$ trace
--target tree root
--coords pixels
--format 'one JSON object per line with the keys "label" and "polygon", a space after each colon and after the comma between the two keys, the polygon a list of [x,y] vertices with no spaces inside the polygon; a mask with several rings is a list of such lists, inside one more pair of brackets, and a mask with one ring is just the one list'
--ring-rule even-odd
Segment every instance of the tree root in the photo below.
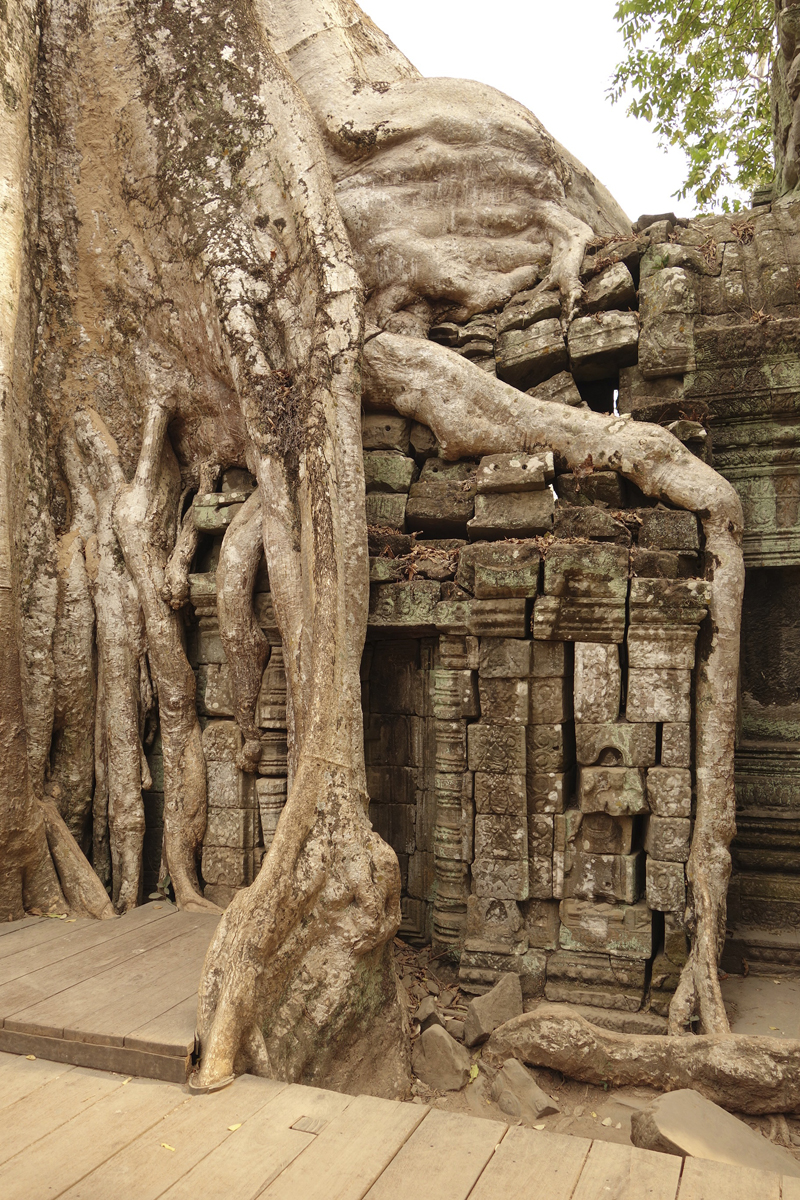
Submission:
{"label": "tree root", "polygon": [[483,1059],[498,1065],[510,1056],[534,1066],[558,1070],[570,1078],[591,1084],[616,1086],[647,1085],[665,1092],[689,1087],[728,1109],[753,1115],[800,1112],[800,1041],[729,1033],[694,1036],[619,1034],[595,1027],[566,1005],[542,1004],[538,1008],[497,1028],[483,1050]]}
{"label": "tree root", "polygon": [[706,576],[713,584],[707,632],[700,636],[696,674],[696,818],[687,872],[693,906],[693,947],[671,1007],[670,1025],[673,1032],[687,1028],[696,1013],[706,1034],[723,1034],[729,1029],[716,968],[724,937],[726,892],[730,869],[729,847],[735,828],[735,798],[733,774],[740,627],[744,577],[741,547],[742,513],[738,495],[729,483],[700,461],[663,428],[535,400],[479,370],[467,360],[434,343],[383,332],[365,345],[365,388],[371,400],[427,424],[437,434],[444,457],[453,458],[548,447],[570,467],[579,466],[590,454],[596,469],[614,470],[634,481],[644,492],[699,514],[705,535]]}
{"label": "tree root", "polygon": [[[189,573],[199,540],[199,532],[194,523],[192,507],[190,502],[181,521],[174,548],[164,571],[164,584],[162,590],[162,597],[173,609],[179,609],[185,605],[189,597]],[[213,491],[220,469],[217,463],[206,461],[199,466],[198,494],[205,494]]]}
{"label": "tree root", "polygon": [[112,904],[102,884],[89,865],[77,842],[58,811],[55,802],[51,800],[42,800],[40,804],[46,831],[48,845],[59,876],[60,885],[71,911],[77,916],[99,919],[113,918],[115,914]]}
{"label": "tree root", "polygon": [[261,752],[260,731],[255,722],[255,711],[265,669],[270,658],[270,645],[255,617],[253,609],[253,588],[263,553],[261,500],[257,489],[236,515],[225,533],[216,572],[218,617],[220,634],[229,668],[236,720],[243,734],[244,743],[236,764],[242,770],[253,773],[257,770]]}

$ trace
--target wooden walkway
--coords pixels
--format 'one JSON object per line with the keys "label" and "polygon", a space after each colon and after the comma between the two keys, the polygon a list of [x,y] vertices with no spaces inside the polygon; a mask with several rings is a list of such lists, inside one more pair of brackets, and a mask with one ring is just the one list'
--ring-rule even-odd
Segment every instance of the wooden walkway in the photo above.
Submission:
{"label": "wooden walkway", "polygon": [[800,1181],[694,1159],[683,1160],[630,1147],[513,1127],[417,1105],[337,1093],[243,1076],[221,1093],[191,1097],[182,1086],[0,1054],[0,1195],[5,1200],[199,1200],[468,1200],[692,1200],[800,1200]]}
{"label": "wooden walkway", "polygon": [[104,921],[31,918],[0,926],[0,1051],[35,1055],[49,1060],[175,1082],[185,1082],[190,1069],[194,1043],[197,991],[203,959],[218,917],[179,912],[167,902],[146,904],[117,919]]}

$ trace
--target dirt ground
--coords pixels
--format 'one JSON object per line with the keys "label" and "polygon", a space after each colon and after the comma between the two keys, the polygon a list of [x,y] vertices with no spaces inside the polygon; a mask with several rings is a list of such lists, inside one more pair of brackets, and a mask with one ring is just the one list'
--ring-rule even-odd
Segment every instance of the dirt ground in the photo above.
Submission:
{"label": "dirt ground", "polygon": [[[543,1068],[530,1069],[539,1086],[555,1101],[559,1113],[542,1118],[534,1128],[605,1141],[629,1144],[633,1112],[646,1106],[659,1092],[649,1088],[603,1088],[580,1083]],[[723,992],[734,1032],[800,1039],[800,976],[747,976],[730,976],[723,981]],[[450,1033],[458,1037],[471,996],[458,989],[457,973],[446,959],[432,957],[430,946],[417,950],[396,939],[395,962],[407,1000],[413,1040],[419,1035],[419,1026],[414,1017],[421,999],[433,995],[438,1013]],[[508,1123],[508,1119],[491,1099],[491,1073],[482,1063],[479,1047],[470,1053],[478,1075],[460,1091],[439,1093],[416,1079],[413,1086],[414,1103],[424,1103],[450,1111]],[[800,1113],[794,1118],[740,1116],[752,1127],[777,1144],[788,1148],[800,1161]]]}

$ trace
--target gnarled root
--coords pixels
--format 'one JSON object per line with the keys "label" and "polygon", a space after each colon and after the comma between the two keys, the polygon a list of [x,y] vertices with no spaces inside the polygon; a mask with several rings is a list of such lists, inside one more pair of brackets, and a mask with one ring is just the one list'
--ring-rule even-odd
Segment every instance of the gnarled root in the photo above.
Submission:
{"label": "gnarled root", "polygon": [[236,515],[225,533],[216,574],[219,630],[229,668],[236,720],[243,734],[244,744],[237,761],[238,768],[252,773],[257,770],[261,749],[260,732],[255,722],[255,711],[264,671],[270,657],[270,645],[256,619],[253,609],[253,590],[256,576],[263,553],[261,504],[259,491],[255,490]]}
{"label": "gnarled root", "polygon": [[62,818],[53,800],[42,800],[40,806],[44,821],[49,849],[57,870],[61,887],[71,911],[77,916],[101,919],[113,918],[115,914],[110,900],[102,884],[89,865],[73,835]]}
{"label": "gnarled root", "polygon": [[409,1079],[408,1042],[403,1009],[399,1003],[391,955],[391,939],[399,925],[400,880],[396,856],[370,829],[363,797],[349,773],[311,759],[299,768],[290,800],[260,875],[250,888],[236,896],[225,913],[206,956],[197,1020],[204,1053],[197,1083],[201,1085],[247,1070],[283,1079],[396,1096],[406,1093]]}
{"label": "gnarled root", "polygon": [[111,883],[114,905],[122,913],[140,903],[144,822],[140,725],[139,601],[131,577],[121,560],[112,518],[114,501],[123,479],[111,437],[104,426],[95,425],[92,413],[82,412],[74,417],[74,438],[68,428],[62,436],[59,449],[85,547],[86,568],[96,617],[97,664],[96,713],[94,737],[93,859],[101,879]]}
{"label": "gnarled root", "polygon": [[621,1034],[594,1027],[567,1005],[543,1004],[536,1009],[501,1026],[491,1036],[483,1052],[484,1059],[498,1064],[511,1056],[531,1065],[557,1070],[571,1078],[596,1085],[648,1085],[663,1091],[691,1088],[728,1109],[753,1115],[783,1112],[800,1112],[800,1042],[748,1035],[716,1034],[695,1037]]}
{"label": "gnarled root", "polygon": [[[194,523],[192,506],[190,502],[181,521],[174,548],[164,571],[164,584],[162,590],[162,598],[173,608],[178,609],[185,605],[189,597],[189,571],[199,542],[199,532]],[[219,464],[207,461],[200,464],[199,471],[198,494],[202,495],[213,491],[219,471]]]}
{"label": "gnarled root", "polygon": [[365,386],[372,399],[429,425],[439,440],[443,456],[453,458],[540,447],[552,448],[571,468],[580,465],[590,454],[596,469],[615,470],[633,481],[646,493],[700,514],[706,541],[706,575],[713,583],[708,625],[699,643],[696,677],[696,760],[697,806],[691,854],[687,869],[694,905],[692,950],[673,1003],[671,1029],[684,1028],[696,1011],[705,1033],[724,1034],[729,1028],[716,973],[724,932],[726,891],[730,868],[729,847],[736,823],[733,771],[740,627],[744,577],[741,547],[742,511],[733,486],[688,452],[669,432],[659,427],[538,401],[483,373],[470,362],[436,344],[383,332],[365,345]]}

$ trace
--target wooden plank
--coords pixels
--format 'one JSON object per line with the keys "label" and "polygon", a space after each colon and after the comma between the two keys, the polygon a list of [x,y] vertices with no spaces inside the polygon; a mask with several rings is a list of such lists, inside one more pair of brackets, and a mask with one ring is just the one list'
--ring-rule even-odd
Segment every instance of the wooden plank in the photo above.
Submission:
{"label": "wooden plank", "polygon": [[[102,996],[118,985],[121,976],[133,981],[140,969],[139,963],[168,945],[167,955],[204,924],[209,941],[212,931],[208,930],[209,917],[195,914],[182,914],[188,921],[179,922],[178,915],[143,930],[137,930],[75,957],[12,982],[0,988],[0,1012],[4,1015],[3,1027],[20,1032],[38,1033],[48,1036],[62,1036],[66,1025],[73,1019],[82,1015],[87,1006],[102,1004]],[[175,1002],[175,997],[166,997],[164,1008]]]}
{"label": "wooden plank", "polygon": [[139,1076],[174,1083],[185,1083],[191,1069],[191,1058],[154,1054],[122,1047],[109,1047],[0,1029],[0,1051],[21,1055],[32,1054],[55,1063],[65,1063],[88,1068]]}
{"label": "wooden plank", "polygon": [[[79,953],[84,953],[136,930],[147,927],[172,915],[175,911],[170,905],[170,911],[162,911],[151,907],[136,909],[121,918],[101,921],[83,920],[65,929],[64,936],[48,940],[42,945],[26,946],[0,959],[0,984],[4,984]],[[135,917],[136,913],[143,913],[142,918]]]}
{"label": "wooden plank", "polygon": [[75,1068],[70,1064],[58,1064],[42,1059],[31,1061],[22,1056],[2,1053],[0,1057],[0,1111],[39,1088],[49,1081]]}
{"label": "wooden plank", "polygon": [[111,1094],[93,1104],[74,1117],[67,1109],[62,1110],[62,1124],[26,1150],[22,1150],[0,1166],[0,1195],[5,1200],[31,1200],[42,1197],[56,1197],[154,1126],[167,1114],[191,1102],[183,1090],[171,1085],[132,1078],[127,1084],[122,1084]]}
{"label": "wooden plank", "polygon": [[95,981],[87,981],[58,998],[51,999],[15,1018],[35,1022],[35,1013],[49,1012],[49,1021],[63,1020],[63,1037],[76,1040],[90,1041],[96,1044],[122,1046],[127,1035],[147,1021],[153,1020],[180,1001],[197,994],[204,955],[216,924],[215,918],[200,917],[201,926],[191,932],[149,951],[132,964],[121,964]]}
{"label": "wooden plank", "polygon": [[0,1144],[0,1163],[5,1162],[63,1124],[68,1118],[81,1112],[102,1098],[121,1089],[122,1078],[94,1071],[80,1072],[74,1071],[65,1073],[50,1080],[41,1087],[3,1110],[2,1128],[3,1134]]}
{"label": "wooden plank", "polygon": [[129,1197],[133,1200],[156,1200],[221,1143],[232,1136],[229,1126],[247,1121],[287,1085],[277,1082],[243,1075],[231,1086],[211,1095],[194,1097],[85,1176],[81,1182],[70,1187],[62,1195],[62,1200],[107,1200],[118,1197]]}
{"label": "wooden plank", "polygon": [[[22,922],[14,922],[13,927],[0,941],[0,960],[30,947],[41,945],[51,940],[69,936],[75,929],[77,925],[81,926],[90,922],[78,920],[71,923],[49,918],[31,918],[32,923]],[[92,921],[91,924],[100,923]]]}
{"label": "wooden plank", "polygon": [[42,918],[32,916],[28,916],[15,921],[7,921],[0,923],[0,937],[10,932],[14,932],[20,929],[32,926]]}
{"label": "wooden plank", "polygon": [[781,1200],[781,1180],[779,1176],[738,1165],[724,1164],[697,1158],[686,1158],[684,1163],[678,1200]]}
{"label": "wooden plank", "polygon": [[194,1049],[197,1008],[197,993],[199,982],[199,973],[193,994],[166,1011],[150,1019],[133,1031],[125,1035],[124,1044],[127,1048],[144,1050],[159,1054],[192,1054]]}
{"label": "wooden plank", "polygon": [[424,1107],[360,1095],[315,1138],[314,1142],[258,1195],[275,1200],[361,1200],[428,1113]]}
{"label": "wooden plank", "polygon": [[367,1200],[395,1200],[399,1195],[428,1196],[437,1200],[465,1200],[506,1133],[506,1127],[500,1123],[432,1109],[367,1193]]}
{"label": "wooden plank", "polygon": [[470,1195],[470,1200],[496,1200],[503,1197],[541,1197],[550,1200],[570,1200],[592,1144],[588,1140],[518,1127],[509,1129]]}
{"label": "wooden plank", "polygon": [[613,1143],[594,1141],[576,1187],[572,1200],[600,1200],[611,1197],[615,1200],[676,1200],[683,1161],[680,1157]]}
{"label": "wooden plank", "polygon": [[256,1113],[166,1192],[160,1200],[197,1200],[197,1196],[224,1196],[226,1200],[252,1200],[266,1187],[302,1152],[315,1140],[314,1134],[296,1129],[298,1124],[306,1124],[321,1130],[344,1111],[353,1100],[348,1095],[291,1084]]}

